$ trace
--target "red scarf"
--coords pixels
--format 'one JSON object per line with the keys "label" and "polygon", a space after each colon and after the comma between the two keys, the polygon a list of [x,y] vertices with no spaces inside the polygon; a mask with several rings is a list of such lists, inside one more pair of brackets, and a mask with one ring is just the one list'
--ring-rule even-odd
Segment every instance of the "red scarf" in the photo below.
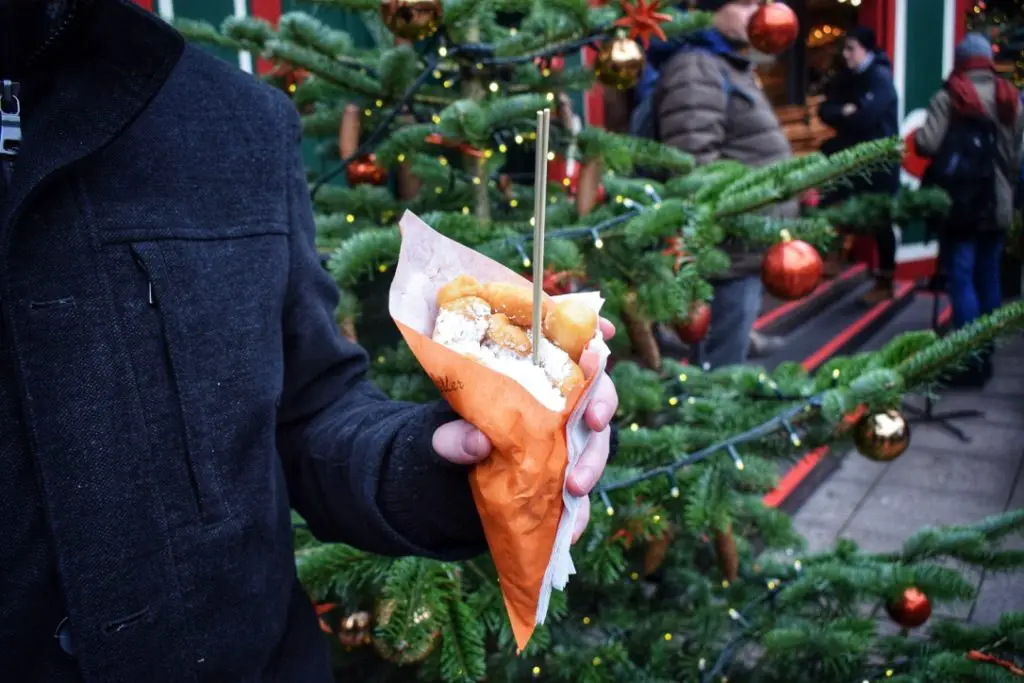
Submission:
{"label": "red scarf", "polygon": [[[950,95],[954,110],[962,116],[985,115],[985,109],[971,80],[967,75],[967,71],[986,69],[995,73],[995,66],[991,59],[983,57],[970,57],[957,62],[956,67],[946,83],[946,88]],[[1005,125],[1012,125],[1016,120],[1020,104],[1018,90],[1006,80],[997,75],[995,80],[996,84],[996,108],[999,121]]]}

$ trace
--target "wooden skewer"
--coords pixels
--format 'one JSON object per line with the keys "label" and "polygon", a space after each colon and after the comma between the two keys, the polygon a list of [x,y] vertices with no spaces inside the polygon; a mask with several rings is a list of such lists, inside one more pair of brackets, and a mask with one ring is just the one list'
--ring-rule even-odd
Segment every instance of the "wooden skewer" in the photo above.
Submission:
{"label": "wooden skewer", "polygon": [[536,365],[540,364],[539,352],[542,329],[542,308],[544,269],[544,248],[547,195],[547,179],[550,119],[550,108],[537,112],[537,130],[536,157],[533,256],[532,362]]}

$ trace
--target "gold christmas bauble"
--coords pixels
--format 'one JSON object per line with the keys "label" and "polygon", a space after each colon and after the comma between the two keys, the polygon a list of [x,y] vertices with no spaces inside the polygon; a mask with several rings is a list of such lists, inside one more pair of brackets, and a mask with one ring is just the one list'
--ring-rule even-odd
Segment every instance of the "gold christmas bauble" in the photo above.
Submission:
{"label": "gold christmas bauble", "polygon": [[859,419],[853,429],[853,439],[858,452],[872,460],[882,462],[894,460],[904,453],[910,444],[910,426],[900,411],[893,409],[876,413],[866,414]]}
{"label": "gold christmas bauble", "polygon": [[370,643],[372,641],[370,631],[372,620],[371,616],[368,612],[360,611],[352,614],[343,619],[340,625],[339,632],[339,641],[343,646],[353,648],[362,646]]}
{"label": "gold christmas bauble", "polygon": [[[388,642],[378,636],[373,638],[373,647],[381,657],[391,662],[402,666],[423,661],[432,653],[439,643],[441,636],[440,629],[435,629],[421,638],[417,638],[415,643],[402,640],[395,643]],[[396,606],[394,600],[385,600],[378,603],[375,613],[377,627],[381,628],[388,624],[394,612]],[[431,620],[431,613],[424,606],[413,612],[412,624],[417,625]]]}
{"label": "gold christmas bauble", "polygon": [[632,88],[638,83],[643,72],[646,61],[645,55],[639,44],[634,40],[624,37],[617,37],[603,43],[598,51],[594,69],[598,80],[604,85],[622,90]]}
{"label": "gold christmas bauble", "polygon": [[412,41],[421,40],[435,33],[440,25],[442,14],[442,5],[440,0],[381,0],[381,16],[384,23],[395,37]]}

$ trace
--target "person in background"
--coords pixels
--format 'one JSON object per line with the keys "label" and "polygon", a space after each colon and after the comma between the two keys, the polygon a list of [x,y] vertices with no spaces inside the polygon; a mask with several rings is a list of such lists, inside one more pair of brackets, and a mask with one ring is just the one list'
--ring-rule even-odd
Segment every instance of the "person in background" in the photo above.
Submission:
{"label": "person in background", "polygon": [[[892,78],[892,65],[887,55],[877,48],[875,33],[867,27],[857,26],[848,31],[843,43],[842,54],[844,66],[825,90],[826,99],[819,107],[819,118],[836,131],[836,135],[823,144],[821,152],[831,155],[864,142],[889,137],[898,134],[898,98]],[[892,297],[896,262],[896,240],[893,225],[877,225],[874,231],[878,254],[878,269],[875,276],[875,286],[862,298],[866,304],[873,305]],[[899,165],[894,163],[863,178],[852,178],[851,183],[827,193],[823,205],[836,204],[860,193],[897,193],[900,187]]]}
{"label": "person in background", "polygon": [[[648,56],[650,67],[642,86],[651,98],[658,140],[691,154],[699,166],[724,158],[757,167],[792,158],[791,147],[772,108],[761,89],[751,61],[743,54],[749,45],[747,26],[760,3],[756,0],[704,0],[696,3],[696,9],[714,12],[712,27],[680,40],[654,44]],[[762,306],[763,291],[760,279],[762,252],[731,241],[722,245],[731,259],[730,269],[711,281],[714,288],[711,327],[704,344],[704,360],[714,367],[745,362],[751,350],[763,353],[780,342],[754,333],[753,326]],[[767,213],[776,218],[795,218],[800,211],[795,200],[773,206]]]}
{"label": "person in background", "polygon": [[[1021,143],[1024,132],[1024,118],[1019,92],[995,71],[991,44],[980,34],[968,33],[956,48],[953,72],[930,102],[925,123],[915,134],[917,152],[933,160],[922,182],[927,183],[934,168],[937,175],[944,168],[970,163],[970,148],[981,148],[977,165],[964,174],[979,181],[958,180],[943,187],[954,201],[950,216],[940,229],[940,262],[952,308],[954,324],[958,328],[1001,306],[1001,260],[1005,235],[1012,225],[1014,196],[1022,161]],[[983,386],[992,375],[991,348],[947,383],[957,386]]]}

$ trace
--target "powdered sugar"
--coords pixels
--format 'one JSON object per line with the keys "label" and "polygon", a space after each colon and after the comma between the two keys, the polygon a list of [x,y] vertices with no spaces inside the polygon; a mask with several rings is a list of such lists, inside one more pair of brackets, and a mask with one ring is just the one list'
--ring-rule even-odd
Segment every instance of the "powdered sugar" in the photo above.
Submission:
{"label": "powdered sugar", "polygon": [[565,410],[566,400],[560,389],[561,385],[571,374],[572,362],[567,353],[542,336],[540,342],[540,365],[534,365],[530,355],[523,355],[485,339],[491,311],[487,304],[454,308],[442,308],[437,317],[432,336],[433,340],[456,352],[474,359],[485,366],[514,380],[521,385],[547,409],[557,412]]}
{"label": "powdered sugar", "polygon": [[481,363],[490,368],[513,379],[525,388],[545,407],[558,413],[565,408],[565,399],[554,385],[542,366],[534,365],[529,357],[524,358],[503,347],[487,342],[482,347]]}
{"label": "powdered sugar", "polygon": [[488,325],[488,318],[491,312],[489,306],[484,302],[471,304],[463,309],[442,309],[437,316],[432,338],[436,342],[449,347],[458,346],[469,343],[479,345],[484,338]]}

